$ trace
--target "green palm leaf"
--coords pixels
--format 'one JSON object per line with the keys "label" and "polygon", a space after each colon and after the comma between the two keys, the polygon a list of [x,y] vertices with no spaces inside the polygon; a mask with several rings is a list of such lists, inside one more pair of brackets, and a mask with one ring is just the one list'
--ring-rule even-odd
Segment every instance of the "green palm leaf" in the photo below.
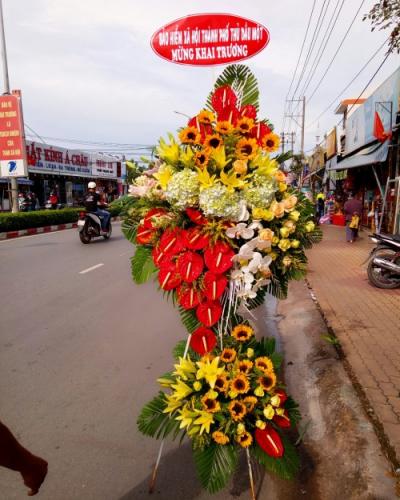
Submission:
{"label": "green palm leaf", "polygon": [[127,240],[134,244],[135,242],[137,230],[137,223],[128,218],[125,218],[122,223],[121,229],[123,233]]}
{"label": "green palm leaf", "polygon": [[183,324],[189,333],[193,333],[193,331],[197,329],[201,325],[197,318],[194,310],[193,309],[187,310],[182,307],[183,306],[178,306],[179,313]]}
{"label": "green palm leaf", "polygon": [[146,247],[142,246],[138,246],[133,257],[131,259],[131,267],[132,277],[136,284],[144,284],[157,269],[154,265],[151,252],[151,248]]}
{"label": "green palm leaf", "polygon": [[256,443],[250,448],[250,452],[255,459],[267,469],[283,479],[293,479],[299,470],[300,460],[295,448],[286,437],[281,437],[284,448],[284,455],[280,458],[273,458],[266,454]]}
{"label": "green palm leaf", "polygon": [[179,425],[180,423],[168,414],[163,412],[166,406],[165,394],[160,391],[159,394],[143,407],[137,421],[139,431],[145,435],[158,439],[162,439],[172,433],[174,440],[180,432]]}
{"label": "green palm leaf", "polygon": [[198,476],[202,486],[211,493],[214,493],[223,488],[224,488],[237,467],[239,455],[237,446],[227,445],[219,445],[213,442],[210,445],[202,449],[199,448],[193,449],[193,456]]}
{"label": "green palm leaf", "polygon": [[[244,65],[228,65],[215,82],[214,90],[222,86],[228,85],[231,86],[238,96],[242,96],[241,101],[242,106],[249,104],[254,105],[258,112],[259,108],[259,96],[258,83],[256,78],[248,67]],[[212,109],[211,101],[212,91],[207,99],[207,103],[206,104],[209,109]]]}

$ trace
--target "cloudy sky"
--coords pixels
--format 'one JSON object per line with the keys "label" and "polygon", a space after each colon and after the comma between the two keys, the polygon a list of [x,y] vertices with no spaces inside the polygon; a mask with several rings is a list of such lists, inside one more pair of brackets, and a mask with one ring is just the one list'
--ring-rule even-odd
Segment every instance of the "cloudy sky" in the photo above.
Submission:
{"label": "cloudy sky", "polygon": [[[285,100],[300,51],[314,0],[280,0],[276,2],[261,0],[240,1],[146,0],[3,0],[11,88],[22,88],[25,123],[50,144],[72,145],[66,139],[148,145],[156,143],[158,137],[185,124],[185,118],[173,111],[193,115],[202,107],[214,81],[224,67],[190,67],[170,63],[156,56],[149,44],[153,33],[164,24],[188,14],[211,12],[224,12],[243,16],[263,24],[270,32],[271,40],[265,50],[247,62],[259,80],[261,95],[261,114],[274,122],[277,132],[281,132]],[[369,22],[362,22],[362,14],[368,12],[375,0],[364,0],[359,15],[327,75],[306,109],[306,150],[314,146],[316,134],[322,136],[340,119],[333,114],[334,105],[316,122],[317,117],[338,95],[385,40],[387,33],[371,32]],[[310,60],[310,68],[334,12],[342,9],[320,62],[305,94],[309,97],[323,74],[360,5],[361,0],[316,0],[304,54],[307,50],[323,5],[328,8]],[[383,59],[385,52],[383,48],[344,94],[342,98],[357,97]],[[370,91],[392,73],[399,64],[399,57],[391,55],[371,85]],[[302,90],[308,71],[307,67],[297,92]],[[60,144],[52,138],[64,139]],[[303,66],[303,55],[299,67]],[[103,148],[95,145],[86,147]]]}

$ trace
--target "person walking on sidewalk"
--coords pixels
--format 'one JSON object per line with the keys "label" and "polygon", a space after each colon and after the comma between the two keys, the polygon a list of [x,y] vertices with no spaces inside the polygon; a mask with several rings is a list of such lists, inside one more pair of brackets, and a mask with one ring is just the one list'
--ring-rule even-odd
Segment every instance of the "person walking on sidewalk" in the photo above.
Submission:
{"label": "person walking on sidewalk", "polygon": [[[353,193],[350,192],[348,200],[344,203],[344,209],[346,225],[345,229],[346,231],[346,241],[352,243],[354,242],[358,235],[358,228],[362,210],[362,202],[358,199],[353,197]],[[357,216],[358,218],[357,224],[355,224]],[[351,227],[355,225],[357,227]]]}

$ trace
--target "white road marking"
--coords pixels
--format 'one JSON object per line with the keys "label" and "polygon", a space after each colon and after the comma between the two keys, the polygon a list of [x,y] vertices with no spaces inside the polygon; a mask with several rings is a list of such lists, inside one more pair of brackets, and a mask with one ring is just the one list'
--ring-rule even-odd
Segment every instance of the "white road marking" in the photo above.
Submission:
{"label": "white road marking", "polygon": [[104,266],[104,263],[100,263],[93,266],[79,272],[79,274],[85,274],[100,267]]}

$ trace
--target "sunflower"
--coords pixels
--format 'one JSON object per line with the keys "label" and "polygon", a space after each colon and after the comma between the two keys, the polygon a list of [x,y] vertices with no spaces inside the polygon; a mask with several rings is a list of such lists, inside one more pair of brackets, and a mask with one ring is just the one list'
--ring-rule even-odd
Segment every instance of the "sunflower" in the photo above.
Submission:
{"label": "sunflower", "polygon": [[277,134],[271,133],[265,136],[262,141],[263,147],[266,151],[271,152],[272,152],[276,151],[279,147],[280,142],[280,138]]}
{"label": "sunflower", "polygon": [[228,390],[229,384],[228,380],[226,375],[222,374],[219,374],[221,375],[218,375],[215,384],[214,389],[220,392],[225,392]]}
{"label": "sunflower", "polygon": [[202,168],[207,166],[209,159],[209,155],[205,150],[196,152],[195,157],[195,163],[198,167]]}
{"label": "sunflower", "polygon": [[257,357],[255,361],[255,367],[257,368],[261,371],[265,373],[268,373],[274,370],[273,364],[270,358],[266,357]]}
{"label": "sunflower", "polygon": [[246,405],[242,402],[237,400],[233,400],[229,405],[228,408],[232,418],[235,421],[241,421],[247,412]]}
{"label": "sunflower", "polygon": [[203,109],[197,116],[199,123],[207,125],[210,125],[214,120],[215,122],[215,115],[211,111],[205,110]]}
{"label": "sunflower", "polygon": [[233,330],[231,334],[236,340],[240,342],[244,342],[250,339],[254,332],[252,328],[251,327],[246,325],[241,324],[236,326]]}
{"label": "sunflower", "polygon": [[222,135],[226,135],[232,132],[234,129],[233,125],[228,121],[218,121],[215,128],[216,132],[217,132]]}
{"label": "sunflower", "polygon": [[246,431],[245,432],[241,434],[236,436],[236,440],[239,444],[241,446],[244,448],[246,448],[250,446],[252,444],[253,440],[253,439],[250,433]]}
{"label": "sunflower", "polygon": [[190,126],[185,128],[179,133],[179,137],[180,141],[184,144],[197,144],[201,141],[201,136],[199,132],[196,127],[194,127]]}
{"label": "sunflower", "polygon": [[249,413],[252,412],[258,400],[255,396],[246,396],[243,401],[246,405],[247,410]]}
{"label": "sunflower", "polygon": [[207,135],[204,141],[204,145],[206,148],[215,149],[219,148],[222,144],[223,142],[221,136],[218,134],[214,134],[212,135]]}
{"label": "sunflower", "polygon": [[212,437],[217,444],[223,445],[229,442],[229,438],[227,435],[220,431],[215,431],[212,433]]}
{"label": "sunflower", "polygon": [[276,382],[276,377],[275,372],[271,371],[270,372],[266,372],[263,376],[258,379],[258,381],[264,390],[268,391],[270,390],[275,386]]}
{"label": "sunflower", "polygon": [[254,125],[254,120],[245,116],[241,118],[237,122],[236,126],[236,130],[243,134],[246,134],[250,132]]}
{"label": "sunflower", "polygon": [[221,361],[226,362],[224,363],[229,363],[234,361],[236,357],[236,352],[234,349],[228,348],[224,348],[222,352],[220,357]]}
{"label": "sunflower", "polygon": [[220,410],[220,406],[219,402],[215,399],[211,398],[206,393],[201,399],[201,401],[205,410],[210,413],[214,413]]}
{"label": "sunflower", "polygon": [[256,155],[258,147],[256,139],[250,138],[251,139],[246,138],[242,138],[237,142],[236,147],[236,152],[237,158],[245,160],[249,159],[253,159]]}
{"label": "sunflower", "polygon": [[232,390],[239,394],[244,394],[248,392],[250,388],[250,386],[249,382],[247,378],[244,373],[240,373],[232,380],[231,385],[231,390]]}
{"label": "sunflower", "polygon": [[239,361],[237,367],[240,372],[245,373],[249,373],[253,366],[253,362],[249,360],[246,359],[244,360]]}

